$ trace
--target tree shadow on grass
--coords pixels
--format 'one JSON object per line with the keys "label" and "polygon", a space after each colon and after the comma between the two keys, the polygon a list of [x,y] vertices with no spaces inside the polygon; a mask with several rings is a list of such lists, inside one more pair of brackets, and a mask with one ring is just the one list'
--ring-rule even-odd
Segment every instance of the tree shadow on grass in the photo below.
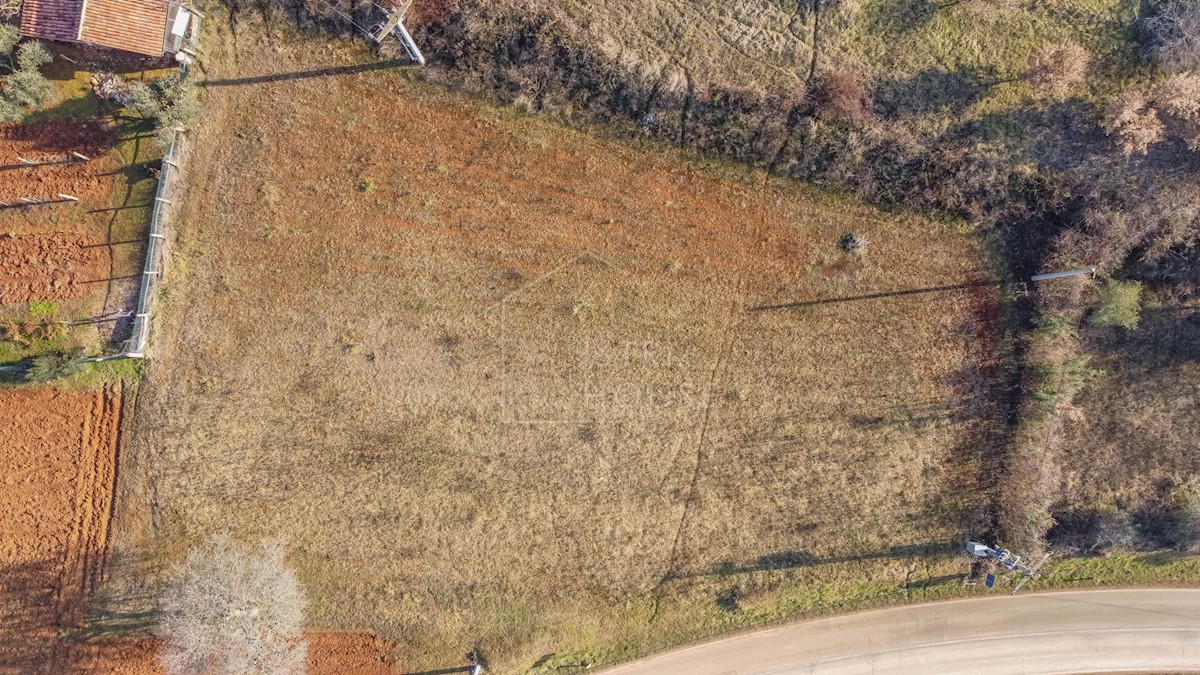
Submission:
{"label": "tree shadow on grass", "polygon": [[1200,308],[1163,306],[1142,309],[1140,325],[1134,331],[1117,328],[1097,328],[1089,335],[1107,353],[1121,355],[1122,374],[1140,384],[1152,382],[1155,376],[1186,363],[1200,363]]}
{"label": "tree shadow on grass", "polygon": [[293,80],[317,78],[353,74],[406,67],[411,67],[415,65],[408,59],[395,59],[391,60],[344,66],[334,66],[312,70],[270,74],[266,75],[240,78],[206,80],[199,82],[200,86],[208,88],[270,83]]}
{"label": "tree shadow on grass", "polygon": [[988,89],[1001,81],[994,67],[983,67],[970,66],[951,71],[929,66],[912,76],[883,83],[876,92],[875,98],[883,118],[896,119],[915,115],[935,113],[959,114],[976,103],[987,93]]}
{"label": "tree shadow on grass", "polygon": [[929,542],[928,543],[894,546],[881,551],[839,556],[820,557],[801,551],[782,551],[762,556],[746,564],[737,564],[731,561],[723,561],[716,564],[708,571],[682,575],[677,578],[689,578],[715,576],[731,576],[736,574],[804,568],[843,563],[890,559],[897,560],[951,554],[954,550],[954,545],[950,543]]}
{"label": "tree shadow on grass", "polygon": [[885,0],[874,7],[874,15],[870,22],[872,32],[877,34],[894,35],[905,33],[916,29],[924,25],[933,19],[941,5],[933,0]]}

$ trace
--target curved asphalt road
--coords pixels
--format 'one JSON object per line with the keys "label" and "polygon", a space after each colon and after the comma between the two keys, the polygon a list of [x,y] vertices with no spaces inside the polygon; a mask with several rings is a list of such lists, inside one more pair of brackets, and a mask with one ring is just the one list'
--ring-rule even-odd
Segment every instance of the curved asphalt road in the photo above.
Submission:
{"label": "curved asphalt road", "polygon": [[660,655],[605,671],[607,675],[725,675],[895,673],[930,675],[975,673],[1004,674],[1120,672],[1128,673],[1200,672],[1200,590],[1147,589],[1088,591],[1002,596],[886,609],[766,629]]}

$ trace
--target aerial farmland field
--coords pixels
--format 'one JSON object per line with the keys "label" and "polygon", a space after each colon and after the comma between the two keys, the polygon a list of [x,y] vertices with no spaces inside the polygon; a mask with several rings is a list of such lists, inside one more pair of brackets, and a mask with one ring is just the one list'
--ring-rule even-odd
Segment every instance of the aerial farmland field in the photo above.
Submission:
{"label": "aerial farmland field", "polygon": [[[209,112],[194,139],[196,170],[164,293],[166,306],[120,489],[118,565],[104,592],[105,604],[130,610],[157,570],[214,530],[249,540],[282,536],[313,599],[309,617],[316,627],[370,629],[396,642],[405,669],[443,666],[448,645],[481,646],[500,672],[625,655],[729,624],[827,609],[826,595],[850,602],[920,594],[957,580],[966,567],[947,556],[953,541],[986,526],[979,457],[999,429],[987,387],[996,374],[998,291],[987,287],[992,262],[966,226],[876,210],[790,182],[649,146],[595,138],[388,73],[345,73],[359,52],[223,33],[207,74]],[[869,242],[860,254],[838,248],[847,232]],[[891,296],[886,293],[964,284],[965,289]]]}
{"label": "aerial farmland field", "polygon": [[[19,336],[5,333],[0,341],[0,363],[7,363],[48,348],[77,347],[93,353],[103,351],[113,338],[119,322],[90,320],[125,313],[127,301],[136,290],[143,234],[154,177],[144,166],[157,154],[150,141],[142,141],[130,126],[121,129],[99,119],[67,119],[0,125],[0,155],[3,159],[0,201],[8,205],[0,210],[0,322],[26,322],[29,302],[53,303],[54,318],[78,322],[51,344],[36,344]],[[25,200],[51,202],[43,205],[28,205]],[[40,164],[27,167],[21,160]]]}
{"label": "aerial farmland field", "polygon": [[[58,0],[1,4],[0,136],[0,672],[137,675],[262,672],[570,675],[631,661],[628,672],[663,672],[663,664],[744,670],[781,672],[823,653],[845,668],[930,667],[939,648],[953,673],[978,638],[997,654],[1028,635],[1019,611],[994,626],[985,595],[1105,586],[1193,586],[1200,582],[1200,313],[1200,2],[1114,0],[417,0],[398,9],[347,0],[208,3],[177,12],[160,56],[161,5],[146,22],[146,58],[93,44],[30,45],[31,15]],[[1131,645],[1152,644],[1119,618],[1187,603],[1140,587],[1101,613],[1059,595],[1027,604],[1082,670],[1106,612]],[[794,635],[830,635],[842,617],[794,631],[776,625],[825,615],[952,599],[926,612],[879,611],[815,651]],[[1200,633],[1200,616],[1187,608],[1156,613],[1183,659]],[[1136,662],[1150,649],[1113,647]]]}
{"label": "aerial farmland field", "polygon": [[58,391],[47,388],[4,393],[0,398],[0,435],[4,440],[0,461],[4,485],[0,493],[0,624],[0,673],[60,673],[69,663],[69,645],[59,639],[64,632],[82,629],[99,571],[96,561],[105,555],[109,542],[116,464],[118,430],[123,408],[122,388],[118,384],[95,391]]}

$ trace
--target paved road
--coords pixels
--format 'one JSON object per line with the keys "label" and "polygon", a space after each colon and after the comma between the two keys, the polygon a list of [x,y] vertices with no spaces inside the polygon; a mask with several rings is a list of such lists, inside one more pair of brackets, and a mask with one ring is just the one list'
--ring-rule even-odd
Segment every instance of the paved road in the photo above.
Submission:
{"label": "paved road", "polygon": [[1200,590],[1155,589],[1090,591],[1001,596],[888,609],[800,623],[750,633],[668,653],[606,671],[606,675],[756,675],[779,674],[909,673],[922,675],[980,673],[1200,672]]}

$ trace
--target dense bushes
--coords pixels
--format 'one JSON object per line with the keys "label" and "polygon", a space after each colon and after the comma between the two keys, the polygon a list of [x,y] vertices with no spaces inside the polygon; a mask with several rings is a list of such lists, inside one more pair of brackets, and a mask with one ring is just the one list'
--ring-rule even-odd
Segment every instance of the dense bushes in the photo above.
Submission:
{"label": "dense bushes", "polygon": [[156,138],[164,148],[169,146],[176,129],[181,128],[200,114],[199,97],[193,80],[187,75],[181,72],[175,72],[147,83],[133,81],[128,83],[128,97],[130,107],[143,117],[156,119]]}
{"label": "dense bushes", "polygon": [[1110,280],[1105,286],[1103,296],[1096,310],[1090,319],[1095,325],[1121,327],[1127,329],[1135,329],[1140,321],[1142,284],[1135,281],[1126,281]]}
{"label": "dense bushes", "polygon": [[1147,27],[1151,38],[1151,50],[1165,73],[1172,73],[1191,71],[1200,71],[1200,3],[1184,0],[1170,0],[1160,5],[1157,15],[1149,19]]}

